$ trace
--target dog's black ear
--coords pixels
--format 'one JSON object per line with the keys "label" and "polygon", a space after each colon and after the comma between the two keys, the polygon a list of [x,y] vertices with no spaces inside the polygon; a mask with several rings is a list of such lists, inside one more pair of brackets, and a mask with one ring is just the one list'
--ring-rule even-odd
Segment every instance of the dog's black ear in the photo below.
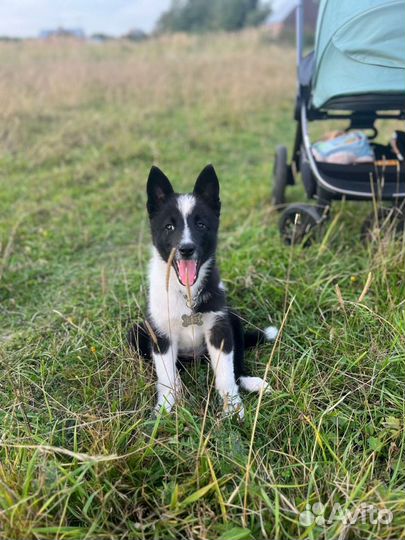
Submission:
{"label": "dog's black ear", "polygon": [[194,194],[203,199],[206,204],[213,209],[216,215],[219,217],[221,205],[219,195],[219,182],[213,165],[209,164],[202,170],[197,179],[194,188]]}
{"label": "dog's black ear", "polygon": [[152,166],[147,181],[147,194],[148,198],[147,203],[147,209],[150,217],[160,209],[167,199],[174,191],[172,186],[169,180],[163,172],[157,166]]}

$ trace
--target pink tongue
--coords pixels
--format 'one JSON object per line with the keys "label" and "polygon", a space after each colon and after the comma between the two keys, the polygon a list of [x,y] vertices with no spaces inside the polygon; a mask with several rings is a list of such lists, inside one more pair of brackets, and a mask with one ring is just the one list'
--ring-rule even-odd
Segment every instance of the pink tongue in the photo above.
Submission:
{"label": "pink tongue", "polygon": [[195,282],[197,278],[197,261],[193,260],[178,260],[178,267],[180,280],[184,286],[188,286],[186,285],[192,286]]}

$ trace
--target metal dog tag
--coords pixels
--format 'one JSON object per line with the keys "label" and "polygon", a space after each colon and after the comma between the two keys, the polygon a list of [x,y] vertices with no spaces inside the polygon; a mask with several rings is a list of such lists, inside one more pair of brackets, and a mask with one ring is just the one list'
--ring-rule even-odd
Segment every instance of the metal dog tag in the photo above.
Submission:
{"label": "metal dog tag", "polygon": [[201,326],[203,325],[202,314],[202,313],[193,313],[190,315],[183,314],[182,317],[182,325],[183,327],[187,327],[191,325],[196,325]]}

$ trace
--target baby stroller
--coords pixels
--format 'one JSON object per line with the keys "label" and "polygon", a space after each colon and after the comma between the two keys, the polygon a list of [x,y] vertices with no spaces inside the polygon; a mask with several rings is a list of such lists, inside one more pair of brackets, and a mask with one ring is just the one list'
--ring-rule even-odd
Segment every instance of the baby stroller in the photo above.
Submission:
{"label": "baby stroller", "polygon": [[[281,235],[287,244],[304,243],[327,218],[333,200],[347,199],[351,200],[390,201],[390,209],[382,207],[372,212],[363,225],[363,234],[372,229],[376,219],[399,218],[398,226],[403,230],[404,214],[402,209],[405,198],[405,163],[401,154],[374,142],[377,135],[376,121],[382,119],[405,120],[405,0],[320,0],[314,51],[303,58],[303,4],[301,0],[297,4],[296,15],[298,86],[295,110],[297,126],[291,161],[287,162],[287,147],[277,146],[275,157],[272,201],[280,209],[284,209],[279,224]],[[354,130],[367,135],[366,141],[372,149],[374,158],[369,162],[339,163],[319,160],[315,157],[309,133],[309,123],[324,120],[347,121],[346,131]],[[299,172],[307,197],[316,200],[315,204],[292,204],[285,207],[285,193],[287,186],[295,184]]]}

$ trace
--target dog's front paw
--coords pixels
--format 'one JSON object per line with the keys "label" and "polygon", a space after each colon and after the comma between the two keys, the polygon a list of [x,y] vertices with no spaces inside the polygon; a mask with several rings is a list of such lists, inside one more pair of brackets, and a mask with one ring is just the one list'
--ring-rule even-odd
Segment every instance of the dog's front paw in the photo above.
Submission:
{"label": "dog's front paw", "polygon": [[167,404],[158,402],[152,411],[150,416],[153,421],[161,415],[166,415],[171,413],[173,407],[171,406],[167,406]]}
{"label": "dog's front paw", "polygon": [[158,399],[154,409],[154,412],[156,416],[162,412],[167,413],[171,413],[173,407],[176,402],[176,394],[173,392],[169,392],[167,393],[158,395]]}
{"label": "dog's front paw", "polygon": [[157,388],[158,392],[157,393],[158,399],[154,410],[155,410],[156,415],[160,413],[163,410],[169,414],[172,410],[174,405],[181,399],[182,393],[182,385],[179,376],[175,381],[171,388],[162,384],[158,383]]}
{"label": "dog's front paw", "polygon": [[235,395],[231,396],[230,394],[226,394],[223,398],[224,402],[223,403],[223,416],[227,417],[237,415],[240,421],[244,419],[244,408],[243,403],[239,395]]}

